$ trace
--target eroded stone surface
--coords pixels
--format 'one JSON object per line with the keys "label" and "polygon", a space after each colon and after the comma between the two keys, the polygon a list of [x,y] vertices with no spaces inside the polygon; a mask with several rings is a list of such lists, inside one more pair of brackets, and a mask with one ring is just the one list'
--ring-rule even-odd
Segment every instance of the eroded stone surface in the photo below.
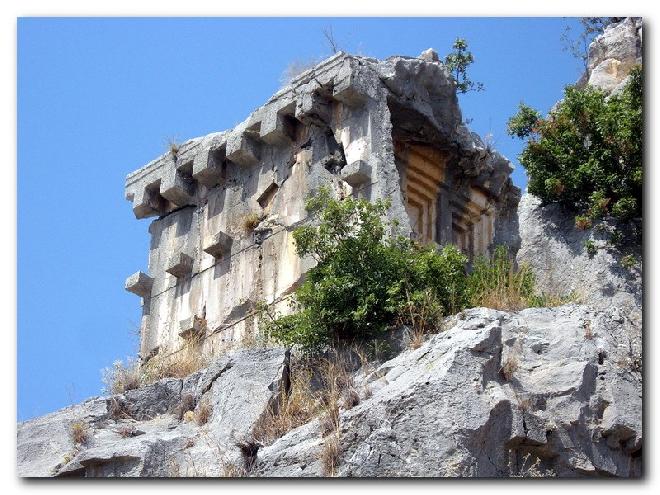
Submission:
{"label": "eroded stone surface", "polygon": [[589,47],[588,62],[588,83],[610,93],[623,85],[630,71],[634,65],[642,63],[642,18],[629,17],[607,26],[602,34],[595,38]]}
{"label": "eroded stone surface", "polygon": [[[528,474],[530,458],[537,463],[536,474],[567,477],[598,476],[637,477],[641,475],[642,415],[641,373],[616,358],[608,322],[594,318],[594,310],[580,304],[553,308],[533,308],[514,313],[478,308],[459,313],[447,331],[430,337],[419,349],[407,350],[387,362],[354,372],[354,383],[362,398],[357,406],[339,411],[340,454],[336,476],[457,476],[502,477]],[[169,379],[119,397],[138,420],[109,418],[105,400],[97,399],[19,425],[19,473],[24,476],[73,475],[100,476],[219,476],[227,473],[227,465],[245,469],[245,458],[238,444],[251,445],[256,453],[249,476],[323,476],[321,456],[329,436],[323,436],[317,417],[265,447],[251,440],[253,426],[286,386],[289,356],[282,350],[253,349],[226,356],[203,371],[182,380]],[[214,407],[209,423],[199,426],[172,413],[183,393],[192,393],[197,408],[202,400]],[[75,448],[67,435],[66,422],[83,417],[93,427],[89,444]],[[123,438],[118,432],[129,424],[135,433]]]}
{"label": "eroded stone surface", "polygon": [[[527,454],[538,460],[540,473],[565,477],[594,476],[639,476],[641,468],[641,375],[609,359],[599,364],[598,351],[610,345],[608,332],[596,327],[592,338],[585,338],[584,322],[591,319],[591,311],[584,306],[570,305],[551,309],[529,309],[514,314],[484,309],[469,310],[462,314],[453,328],[432,338],[419,349],[405,352],[358,380],[358,385],[372,388],[372,396],[340,415],[341,457],[338,476],[458,476],[503,477],[525,473],[524,459]],[[325,443],[316,424],[310,423],[290,433],[259,452],[255,476],[319,476],[322,472],[318,459]],[[517,367],[509,381],[502,374],[502,356],[515,355]],[[609,418],[616,418],[617,427],[609,428]]]}
{"label": "eroded stone surface", "polygon": [[[283,348],[247,349],[220,357],[207,368],[182,379],[168,378],[124,394],[91,399],[85,402],[18,425],[18,475],[27,477],[64,476],[106,477],[111,476],[146,476],[151,477],[221,475],[223,454],[238,455],[237,464],[242,463],[234,445],[248,437],[255,423],[281,393],[282,381],[287,376],[289,355]],[[193,411],[203,402],[212,406],[212,413],[207,423],[201,426],[181,418],[179,408],[186,394],[190,394]],[[75,444],[70,434],[72,424],[81,421],[89,426],[89,439],[83,444]]]}

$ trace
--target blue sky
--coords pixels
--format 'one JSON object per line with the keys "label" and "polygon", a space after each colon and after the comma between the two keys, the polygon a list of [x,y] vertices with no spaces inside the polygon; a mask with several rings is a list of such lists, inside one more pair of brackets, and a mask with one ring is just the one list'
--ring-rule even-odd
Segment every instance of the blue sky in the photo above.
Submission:
{"label": "blue sky", "polygon": [[164,152],[168,138],[182,140],[235,126],[279,88],[281,74],[290,62],[319,59],[331,54],[321,31],[331,25],[336,39],[343,50],[381,58],[396,54],[414,56],[432,46],[444,57],[457,35],[466,39],[476,59],[470,75],[484,84],[487,91],[460,96],[464,118],[472,120],[472,131],[493,134],[495,146],[516,165],[514,181],[523,188],[526,180],[516,160],[522,144],[506,136],[504,125],[521,100],[546,112],[561,96],[563,86],[578,79],[582,65],[561,49],[560,36],[567,23],[577,27],[577,20],[557,18],[440,18],[332,19],[328,18],[228,19],[84,19],[24,18],[18,20],[18,388],[18,419],[24,420],[101,393],[101,368],[137,352],[137,329],[140,317],[139,298],[122,290],[126,276],[147,266],[149,219],[136,221],[123,191],[125,175]]}

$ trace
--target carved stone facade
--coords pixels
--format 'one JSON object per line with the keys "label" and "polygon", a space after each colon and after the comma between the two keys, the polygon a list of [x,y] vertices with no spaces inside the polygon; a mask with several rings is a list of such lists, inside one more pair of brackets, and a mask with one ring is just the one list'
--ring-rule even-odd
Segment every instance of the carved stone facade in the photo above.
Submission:
{"label": "carved stone facade", "polygon": [[158,217],[150,224],[151,243],[147,270],[128,277],[126,289],[142,297],[141,358],[181,347],[186,339],[199,335],[203,352],[214,353],[228,343],[257,330],[253,310],[259,300],[287,311],[288,299],[313,261],[297,257],[291,231],[306,221],[305,197],[327,184],[338,197],[391,198],[390,217],[421,242],[454,243],[471,256],[487,252],[495,243],[517,244],[516,207],[521,193],[510,181],[511,166],[505,158],[490,149],[463,125],[453,83],[437,57],[373,59],[339,53],[300,75],[234,129],[190,140],[126,177],[126,198],[131,201],[136,218]]}

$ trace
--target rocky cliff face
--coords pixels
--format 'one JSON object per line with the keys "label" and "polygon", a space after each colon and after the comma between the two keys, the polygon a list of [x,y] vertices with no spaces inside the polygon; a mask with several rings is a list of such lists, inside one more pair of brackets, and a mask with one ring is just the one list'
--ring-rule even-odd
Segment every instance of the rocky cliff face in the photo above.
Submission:
{"label": "rocky cliff face", "polygon": [[623,85],[632,67],[637,64],[642,64],[643,47],[642,24],[642,18],[629,17],[607,26],[602,34],[595,38],[589,47],[587,72],[586,76],[589,84],[600,88],[608,92],[615,91]]}
{"label": "rocky cliff face", "polygon": [[[324,460],[330,442],[336,451],[333,475],[357,477],[400,476],[455,477],[559,476],[563,477],[606,476],[636,477],[641,475],[641,374],[616,356],[618,322],[597,316],[588,306],[570,305],[557,308],[539,308],[510,313],[480,308],[465,311],[447,322],[448,330],[427,339],[420,347],[402,352],[391,360],[362,366],[353,372],[352,381],[358,397],[339,409],[337,433],[327,434],[321,417],[315,417],[266,446],[254,440],[254,427],[287,385],[291,372],[289,353],[280,349],[257,349],[241,351],[217,360],[212,366],[185,379],[167,379],[123,395],[95,399],[18,425],[19,474],[23,476],[208,476],[236,475],[270,477],[328,476]],[[204,402],[213,408],[208,422],[200,427],[179,409],[189,394],[189,407],[199,409]],[[75,444],[69,435],[72,422],[82,420],[90,426],[89,439],[83,444]]]}
{"label": "rocky cliff face", "polygon": [[[635,255],[635,265],[627,268],[622,261],[624,252],[608,243],[608,229],[614,225],[614,219],[607,219],[600,230],[596,228],[581,230],[575,229],[574,212],[567,211],[557,204],[543,205],[539,198],[525,192],[518,206],[518,217],[521,245],[517,255],[518,262],[529,264],[535,273],[539,289],[549,294],[560,295],[572,294],[603,317],[617,322],[621,325],[612,337],[616,339],[621,359],[627,359],[641,363],[642,349],[642,285],[641,246],[630,242],[631,232],[641,232],[642,223],[640,218],[616,227],[624,234],[625,251]],[[608,93],[618,91],[627,81],[628,74],[634,65],[642,63],[642,22],[640,18],[626,18],[608,26],[591,44],[589,50],[588,70],[583,79]],[[587,241],[592,242],[596,252],[591,255],[585,247]]]}

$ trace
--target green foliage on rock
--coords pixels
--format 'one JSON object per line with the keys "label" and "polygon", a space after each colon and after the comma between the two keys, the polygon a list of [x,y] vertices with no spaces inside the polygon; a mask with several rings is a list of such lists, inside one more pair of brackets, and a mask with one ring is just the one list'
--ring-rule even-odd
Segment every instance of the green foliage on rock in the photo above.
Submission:
{"label": "green foliage on rock", "polygon": [[631,72],[629,80],[621,92],[609,97],[599,89],[589,86],[582,88],[571,86],[566,87],[564,97],[545,118],[528,106],[521,104],[518,113],[508,121],[508,131],[510,135],[529,139],[519,159],[529,175],[528,191],[548,202],[559,202],[579,213],[578,222],[585,229],[594,221],[610,214],[623,220],[641,216],[642,197],[643,153],[643,76],[641,67],[635,67]]}
{"label": "green foliage on rock", "polygon": [[404,321],[417,300],[433,305],[441,315],[453,313],[467,307],[469,296],[465,269],[467,258],[455,246],[447,246],[439,250],[433,247],[423,247],[406,238],[396,235],[396,224],[382,220],[390,204],[382,200],[371,203],[365,200],[349,198],[340,201],[332,198],[328,190],[324,189],[308,200],[306,205],[310,214],[318,220],[318,225],[299,227],[293,234],[298,255],[313,257],[317,264],[307,273],[305,281],[295,292],[295,313],[281,317],[267,312],[262,319],[267,335],[284,345],[299,345],[307,351],[319,350],[340,340],[380,338],[395,321]]}
{"label": "green foliage on rock", "polygon": [[468,257],[451,244],[440,248],[433,245],[423,246],[397,233],[397,224],[384,219],[390,204],[382,199],[372,203],[362,199],[347,198],[343,200],[333,199],[328,190],[323,188],[307,200],[306,206],[314,224],[297,228],[293,234],[298,256],[314,258],[316,265],[307,272],[305,280],[295,292],[291,314],[282,316],[261,305],[261,323],[263,332],[277,342],[287,346],[298,346],[305,352],[320,351],[341,341],[368,340],[380,342],[390,329],[401,324],[425,333],[439,330],[442,316],[453,314],[469,307],[481,305],[504,310],[515,310],[538,304],[533,273],[526,267],[518,268],[505,247],[497,247],[492,258],[480,257],[474,261],[472,272],[468,274]]}

